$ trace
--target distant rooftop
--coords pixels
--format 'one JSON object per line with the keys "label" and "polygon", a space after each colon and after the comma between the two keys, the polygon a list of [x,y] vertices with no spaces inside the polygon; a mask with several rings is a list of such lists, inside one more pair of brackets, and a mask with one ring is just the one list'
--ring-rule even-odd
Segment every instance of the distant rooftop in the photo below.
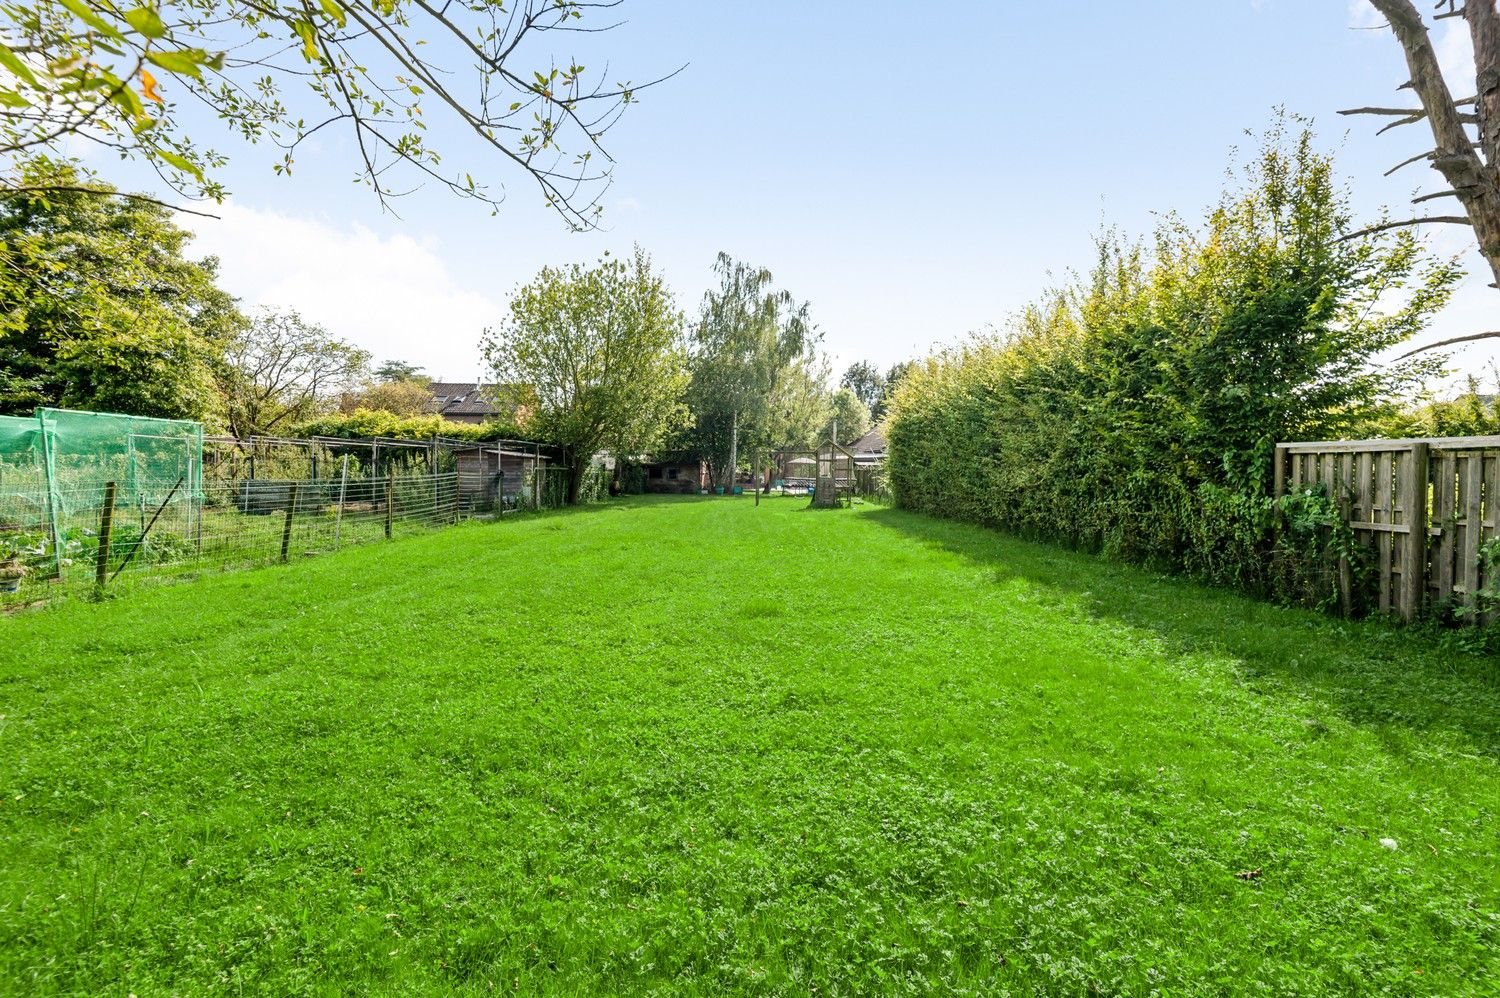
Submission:
{"label": "distant rooftop", "polygon": [[477,417],[499,416],[502,410],[486,397],[486,387],[479,383],[432,382],[430,388],[433,397],[429,405],[429,411],[449,418],[466,417],[471,420]]}

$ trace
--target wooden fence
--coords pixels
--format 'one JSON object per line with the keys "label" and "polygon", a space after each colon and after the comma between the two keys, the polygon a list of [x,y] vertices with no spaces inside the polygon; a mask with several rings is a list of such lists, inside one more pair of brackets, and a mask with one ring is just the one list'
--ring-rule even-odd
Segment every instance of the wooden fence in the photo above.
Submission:
{"label": "wooden fence", "polygon": [[[1277,496],[1322,483],[1356,536],[1373,551],[1378,608],[1412,620],[1434,605],[1474,606],[1480,588],[1494,585],[1481,564],[1480,546],[1500,533],[1500,436],[1286,443],[1277,445],[1273,484]],[[1342,560],[1338,566],[1340,595],[1346,609],[1352,602],[1350,566]]]}

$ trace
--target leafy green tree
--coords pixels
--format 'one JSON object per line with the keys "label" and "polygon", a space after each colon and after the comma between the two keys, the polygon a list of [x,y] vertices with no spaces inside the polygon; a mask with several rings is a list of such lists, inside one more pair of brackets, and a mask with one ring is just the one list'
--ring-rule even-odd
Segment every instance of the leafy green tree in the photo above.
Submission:
{"label": "leafy green tree", "polygon": [[913,370],[918,366],[918,362],[909,360],[894,363],[886,372],[884,380],[884,394],[882,400],[882,417],[888,409],[890,402],[902,380]]}
{"label": "leafy green tree", "polygon": [[1485,385],[1478,376],[1466,376],[1464,389],[1445,398],[1427,394],[1421,400],[1388,413],[1382,413],[1360,430],[1367,437],[1392,438],[1447,436],[1475,436],[1500,434],[1500,370],[1491,365],[1491,384]]}
{"label": "leafy green tree", "polygon": [[529,413],[528,431],[566,448],[569,474],[568,502],[577,503],[584,476],[595,454],[605,449],[626,457],[652,450],[688,418],[682,398],[688,379],[683,339],[683,319],[662,277],[653,270],[649,256],[638,246],[628,261],[605,256],[592,266],[546,267],[513,297],[506,322],[482,339],[482,350],[508,400]]}
{"label": "leafy green tree", "polygon": [[797,302],[787,291],[774,288],[771,272],[735,260],[721,252],[714,265],[721,285],[705,295],[693,339],[692,380],[688,395],[694,426],[684,443],[688,449],[707,459],[715,482],[729,481],[742,454],[761,453],[786,445],[800,446],[810,441],[827,419],[826,364],[817,351],[819,338],[809,318],[808,304]]}
{"label": "leafy green tree", "polygon": [[51,191],[0,198],[0,412],[21,413],[43,405],[214,421],[220,409],[213,374],[218,357],[243,321],[232,298],[216,286],[216,260],[193,261],[184,256],[191,234],[173,224],[168,211],[152,203],[107,197],[113,189],[92,181],[70,165],[34,158],[22,165],[20,175],[29,184]]}
{"label": "leafy green tree", "polygon": [[400,416],[417,416],[429,411],[433,398],[430,382],[425,379],[400,379],[381,381],[367,385],[361,390],[350,393],[342,400],[339,407],[341,411],[350,412],[360,409],[386,412]]}
{"label": "leafy green tree", "polygon": [[870,417],[878,420],[883,413],[888,388],[886,378],[874,363],[866,361],[860,361],[848,366],[840,380],[840,387],[852,391],[855,397],[864,404]]}
{"label": "leafy green tree", "polygon": [[393,359],[384,362],[373,370],[373,375],[380,382],[423,382],[430,383],[431,379],[424,374],[421,367],[407,362]]}
{"label": "leafy green tree", "polygon": [[[428,180],[493,207],[505,196],[487,175],[491,163],[528,174],[549,204],[576,227],[593,224],[610,169],[601,138],[640,89],[575,64],[555,65],[547,38],[554,33],[593,29],[584,14],[615,5],[565,0],[474,0],[459,4],[433,4],[420,0],[290,2],[286,0],[166,0],[134,7],[95,0],[3,0],[0,4],[0,157],[53,147],[66,138],[146,161],[178,192],[221,199],[225,191],[213,174],[226,160],[187,129],[180,107],[202,107],[248,142],[272,142],[281,153],[276,172],[289,173],[305,139],[327,128],[344,129],[356,156],[356,174],[382,202]],[[483,159],[451,169],[428,140],[427,122],[445,119],[468,135]],[[10,190],[63,190],[57,181],[39,189],[36,179],[3,178]]]}
{"label": "leafy green tree", "polygon": [[822,438],[835,438],[839,444],[847,444],[856,440],[868,430],[871,424],[870,412],[861,399],[850,388],[842,387],[831,395],[831,416],[818,435]]}
{"label": "leafy green tree", "polygon": [[276,433],[336,408],[340,396],[358,386],[368,371],[369,353],[348,342],[329,335],[323,327],[303,320],[295,311],[268,311],[258,314],[227,346],[219,378],[230,430],[236,437]]}

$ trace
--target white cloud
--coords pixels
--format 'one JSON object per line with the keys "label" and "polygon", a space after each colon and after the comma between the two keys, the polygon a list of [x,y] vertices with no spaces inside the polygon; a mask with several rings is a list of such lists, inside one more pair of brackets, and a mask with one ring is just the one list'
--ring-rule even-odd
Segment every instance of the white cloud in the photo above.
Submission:
{"label": "white cloud", "polygon": [[1368,0],[1350,0],[1348,11],[1350,27],[1358,29],[1369,29],[1384,26],[1386,20],[1373,6]]}
{"label": "white cloud", "polygon": [[180,216],[179,222],[197,233],[190,252],[220,257],[220,285],[242,298],[245,306],[293,308],[338,336],[371,350],[377,360],[400,359],[422,365],[429,374],[453,380],[468,380],[479,376],[478,340],[484,327],[496,323],[502,312],[498,302],[459,286],[440,255],[437,241],[398,234],[384,237],[361,225],[338,226],[312,218],[299,218],[230,203],[217,210],[220,220]]}
{"label": "white cloud", "polygon": [[1456,100],[1472,95],[1476,73],[1471,34],[1467,25],[1462,19],[1447,19],[1441,32],[1435,32],[1434,47],[1443,75]]}

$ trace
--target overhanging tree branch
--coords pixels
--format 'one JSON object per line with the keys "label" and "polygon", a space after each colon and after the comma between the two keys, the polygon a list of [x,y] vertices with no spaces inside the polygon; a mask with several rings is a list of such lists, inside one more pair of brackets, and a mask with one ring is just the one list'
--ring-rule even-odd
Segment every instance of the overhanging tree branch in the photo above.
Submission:
{"label": "overhanging tree branch", "polygon": [[[1437,58],[1426,24],[1410,0],[1369,0],[1385,18],[1404,51],[1410,75],[1407,85],[1419,98],[1421,109],[1359,108],[1345,112],[1403,116],[1384,128],[1426,119],[1436,143],[1433,150],[1397,166],[1427,158],[1448,183],[1448,190],[1418,197],[1418,202],[1446,196],[1456,197],[1474,231],[1479,250],[1490,267],[1496,287],[1500,287],[1500,19],[1495,0],[1468,0],[1461,9],[1449,4],[1449,14],[1464,17],[1470,28],[1476,56],[1476,96],[1456,101]],[[1469,125],[1478,125],[1478,141],[1468,133]],[[1459,107],[1473,104],[1473,113],[1460,112]]]}
{"label": "overhanging tree branch", "polygon": [[1426,352],[1448,346],[1488,339],[1500,339],[1500,330],[1496,330],[1449,338],[1441,340],[1412,349],[1396,358],[1396,360],[1402,360]]}

